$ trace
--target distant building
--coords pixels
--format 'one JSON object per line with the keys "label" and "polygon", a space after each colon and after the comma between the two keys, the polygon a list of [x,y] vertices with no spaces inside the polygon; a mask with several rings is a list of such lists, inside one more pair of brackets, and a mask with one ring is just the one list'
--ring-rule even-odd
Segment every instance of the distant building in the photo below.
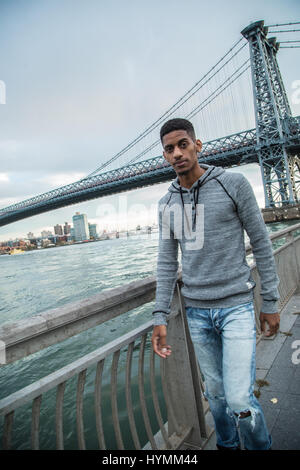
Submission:
{"label": "distant building", "polygon": [[58,225],[54,226],[54,234],[57,235],[63,235],[63,230],[61,225],[57,224]]}
{"label": "distant building", "polygon": [[70,236],[71,240],[75,240],[75,232],[74,228],[71,228],[70,231]]}
{"label": "distant building", "polygon": [[66,221],[65,224],[63,228],[63,233],[66,235],[70,234],[71,226],[72,225],[69,225]]}
{"label": "distant building", "polygon": [[73,217],[73,225],[74,229],[75,241],[80,241],[89,240],[89,230],[87,218],[86,214],[80,214],[78,211]]}
{"label": "distant building", "polygon": [[27,238],[30,239],[35,238],[33,233],[31,232],[30,231],[27,235]]}
{"label": "distant building", "polygon": [[89,232],[90,238],[94,238],[94,239],[98,238],[97,229],[97,224],[90,224],[89,222],[88,226],[89,228]]}
{"label": "distant building", "polygon": [[44,238],[47,238],[53,236],[52,232],[48,230],[44,230],[41,232],[41,236]]}

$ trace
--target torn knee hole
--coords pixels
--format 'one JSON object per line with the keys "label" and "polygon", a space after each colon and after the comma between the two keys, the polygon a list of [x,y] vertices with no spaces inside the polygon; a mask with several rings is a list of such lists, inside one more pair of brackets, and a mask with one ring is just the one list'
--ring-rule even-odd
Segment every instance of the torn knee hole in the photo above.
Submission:
{"label": "torn knee hole", "polygon": [[234,414],[239,417],[241,419],[245,418],[252,415],[251,414],[250,410],[249,409],[248,411],[237,413]]}

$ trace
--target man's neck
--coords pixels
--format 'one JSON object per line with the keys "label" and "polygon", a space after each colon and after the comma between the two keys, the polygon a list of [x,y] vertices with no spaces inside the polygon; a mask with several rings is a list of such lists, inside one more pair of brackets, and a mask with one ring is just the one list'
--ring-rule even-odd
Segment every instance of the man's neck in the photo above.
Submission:
{"label": "man's neck", "polygon": [[182,175],[178,175],[179,182],[181,186],[185,188],[190,189],[197,180],[204,174],[206,170],[202,168],[198,165],[194,170],[189,172],[189,173]]}

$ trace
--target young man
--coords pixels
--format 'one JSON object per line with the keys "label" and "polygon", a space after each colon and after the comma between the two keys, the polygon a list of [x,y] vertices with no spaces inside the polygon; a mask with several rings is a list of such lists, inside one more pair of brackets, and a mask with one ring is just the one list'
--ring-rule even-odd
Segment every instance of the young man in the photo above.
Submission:
{"label": "young man", "polygon": [[[201,151],[202,143],[196,137],[192,124],[184,119],[172,119],[163,125],[160,132],[164,158],[171,164],[177,175],[166,194],[159,202],[159,248],[157,266],[157,283],[152,342],[155,353],[166,359],[171,353],[171,348],[167,343],[167,319],[177,277],[178,265],[178,243],[182,253],[182,290],[189,329],[205,384],[205,391],[215,423],[218,450],[238,450],[240,446],[238,427],[246,449],[253,450],[266,450],[270,448],[271,442],[262,410],[254,394],[256,330],[253,300],[253,290],[255,286],[246,258],[244,239],[244,228],[248,234],[260,277],[262,302],[260,317],[261,327],[268,337],[278,332],[280,318],[277,312],[278,278],[269,235],[250,184],[242,174],[234,173],[212,165],[199,164],[197,154]],[[266,323],[270,329],[266,333]]]}

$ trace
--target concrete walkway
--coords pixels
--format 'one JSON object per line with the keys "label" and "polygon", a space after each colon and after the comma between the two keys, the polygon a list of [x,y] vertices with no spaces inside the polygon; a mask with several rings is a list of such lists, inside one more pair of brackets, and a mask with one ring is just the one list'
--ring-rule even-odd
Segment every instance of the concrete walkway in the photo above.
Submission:
{"label": "concrete walkway", "polygon": [[[300,288],[285,306],[281,313],[280,331],[274,339],[260,341],[257,346],[256,363],[256,391],[265,415],[268,427],[272,437],[272,450],[300,450]],[[206,444],[204,450],[216,450],[215,443],[215,432]],[[208,423],[212,425],[212,416],[207,416]]]}

